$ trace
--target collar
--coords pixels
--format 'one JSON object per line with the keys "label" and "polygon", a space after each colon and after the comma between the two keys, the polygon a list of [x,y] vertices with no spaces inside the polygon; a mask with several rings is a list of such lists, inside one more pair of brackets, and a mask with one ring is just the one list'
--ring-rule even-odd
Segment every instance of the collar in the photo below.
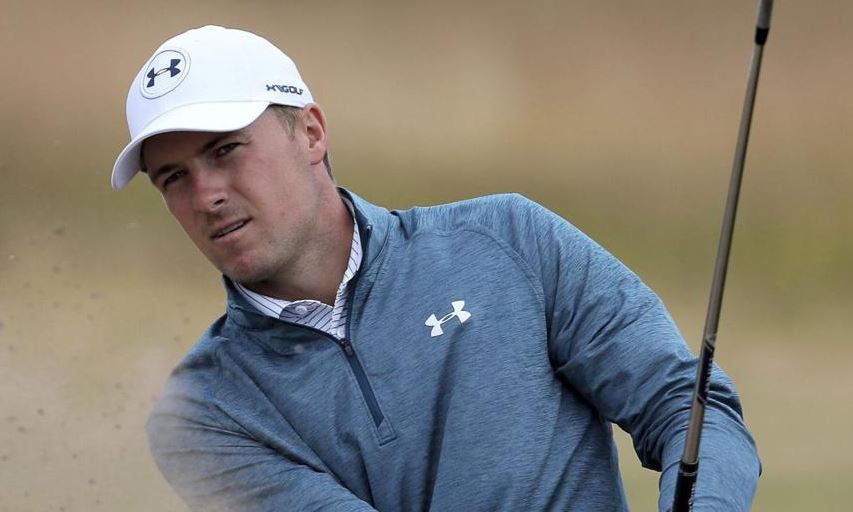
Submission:
{"label": "collar", "polygon": [[[390,230],[393,214],[386,209],[372,204],[346,189],[338,186],[338,192],[352,203],[355,220],[358,226],[362,249],[362,263],[353,280],[367,273],[384,248]],[[243,328],[254,330],[266,329],[281,324],[279,320],[260,313],[236,288],[233,282],[227,276],[223,275],[223,280],[227,295],[227,302],[226,311],[228,318]]]}

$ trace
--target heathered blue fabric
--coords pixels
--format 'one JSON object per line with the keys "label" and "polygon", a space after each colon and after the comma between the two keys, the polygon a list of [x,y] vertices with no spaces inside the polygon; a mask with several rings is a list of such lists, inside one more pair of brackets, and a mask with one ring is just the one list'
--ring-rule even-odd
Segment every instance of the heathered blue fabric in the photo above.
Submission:
{"label": "heathered blue fabric", "polygon": [[[610,422],[630,432],[641,464],[663,472],[660,509],[669,507],[688,416],[696,362],[657,296],[611,255],[563,219],[519,195],[498,195],[441,206],[389,212],[342,190],[353,199],[364,245],[364,262],[353,283],[347,336],[355,350],[352,358],[327,334],[261,315],[228,283],[228,307],[174,371],[147,424],[152,452],[165,477],[193,510],[451,511],[627,511]],[[696,510],[748,511],[758,478],[759,464],[752,438],[742,422],[739,399],[729,378],[715,367],[703,440]],[[452,312],[451,302],[461,300],[471,317],[463,323],[452,317],[442,325],[443,335],[433,337],[425,321],[432,313],[439,319]]]}

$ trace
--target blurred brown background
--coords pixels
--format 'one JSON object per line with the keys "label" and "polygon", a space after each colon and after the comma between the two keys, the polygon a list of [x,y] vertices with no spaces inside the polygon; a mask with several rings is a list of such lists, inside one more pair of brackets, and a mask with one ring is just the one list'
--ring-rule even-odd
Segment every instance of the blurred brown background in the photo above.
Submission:
{"label": "blurred brown background", "polygon": [[[218,275],[186,239],[147,180],[137,179],[120,194],[109,190],[109,175],[114,158],[127,140],[123,100],[132,77],[162,40],[191,27],[212,23],[252,30],[283,47],[296,61],[330,121],[334,168],[339,183],[390,208],[517,190],[559,212],[611,250],[660,293],[692,347],[698,347],[752,44],[755,1],[660,2],[541,1],[520,2],[258,1],[38,2],[0,1],[0,511],[183,510],[148,455],[143,420],[169,371],[224,305]],[[853,494],[851,311],[851,172],[853,3],[837,0],[816,3],[777,1],[762,73],[716,358],[736,381],[765,466],[754,510],[848,510]],[[655,510],[658,475],[640,468],[624,434],[619,433],[625,481],[634,510]]]}

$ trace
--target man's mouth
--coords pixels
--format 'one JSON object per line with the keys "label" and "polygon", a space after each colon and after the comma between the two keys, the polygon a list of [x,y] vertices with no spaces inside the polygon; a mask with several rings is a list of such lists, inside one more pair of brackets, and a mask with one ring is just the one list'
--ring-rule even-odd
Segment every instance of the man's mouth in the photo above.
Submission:
{"label": "man's mouth", "polygon": [[251,219],[244,219],[227,225],[224,227],[216,231],[210,238],[214,240],[220,239],[226,236],[239,230],[249,223]]}

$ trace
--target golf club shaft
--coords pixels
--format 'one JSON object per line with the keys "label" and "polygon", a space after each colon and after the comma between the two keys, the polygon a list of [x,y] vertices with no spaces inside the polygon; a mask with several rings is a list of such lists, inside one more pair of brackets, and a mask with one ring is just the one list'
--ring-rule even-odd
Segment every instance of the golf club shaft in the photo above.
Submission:
{"label": "golf club shaft", "polygon": [[699,465],[699,449],[709,387],[720,313],[740,189],[764,45],[768,37],[773,0],[760,0],[753,55],[751,60],[747,87],[725,210],[716,260],[697,373],[686,440],[677,478],[672,512],[686,512],[692,510]]}

